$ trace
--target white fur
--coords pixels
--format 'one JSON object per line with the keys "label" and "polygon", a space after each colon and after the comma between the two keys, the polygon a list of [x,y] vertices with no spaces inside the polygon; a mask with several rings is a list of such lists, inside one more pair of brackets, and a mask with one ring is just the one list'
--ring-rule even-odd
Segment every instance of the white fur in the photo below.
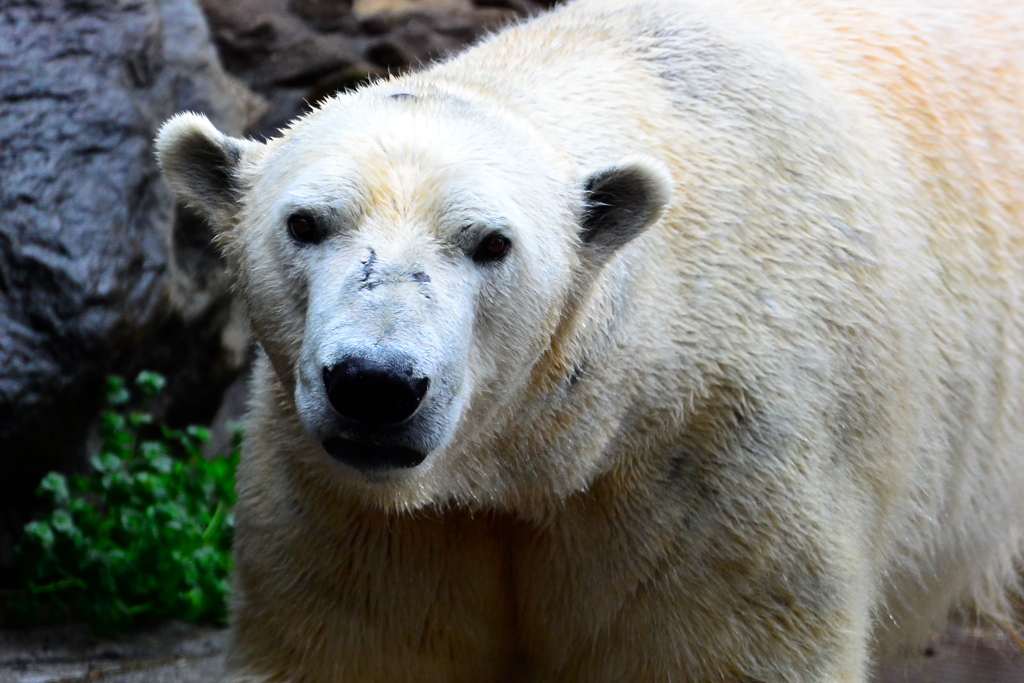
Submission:
{"label": "white fur", "polygon": [[[999,615],[1021,554],[1024,330],[1024,172],[1024,10],[1016,3],[705,0],[636,3],[584,0],[505,31],[448,63],[330,100],[265,145],[227,140],[194,115],[172,120],[157,143],[173,187],[214,219],[262,348],[239,487],[231,683],[371,681],[665,681],[864,682],[874,662],[918,641],[959,605]],[[412,353],[433,382],[407,438],[430,450],[421,466],[366,475],[331,460],[318,442],[339,428],[318,381],[320,369],[349,348],[372,354],[385,346]],[[633,196],[644,200],[614,248],[588,241],[581,229],[587,180],[607,168],[638,170]],[[210,194],[194,151],[241,150],[231,169],[235,193]],[[319,245],[296,246],[284,224],[299,209],[330,215],[330,236]],[[469,259],[475,239],[499,226],[513,243],[505,262],[482,266]],[[381,286],[359,289],[370,250]]]}

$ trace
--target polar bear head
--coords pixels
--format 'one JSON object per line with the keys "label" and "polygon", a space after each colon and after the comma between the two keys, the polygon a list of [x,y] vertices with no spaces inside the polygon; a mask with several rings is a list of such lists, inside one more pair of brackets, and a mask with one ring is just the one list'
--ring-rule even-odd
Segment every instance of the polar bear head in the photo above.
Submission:
{"label": "polar bear head", "polygon": [[156,144],[163,171],[179,196],[205,213],[215,228],[251,320],[254,331],[283,387],[291,395],[312,456],[339,462],[338,475],[369,488],[402,482],[434,497],[472,493],[473,483],[502,476],[481,445],[537,384],[531,378],[575,296],[590,285],[613,254],[658,218],[671,193],[671,180],[662,163],[645,157],[630,157],[585,169],[523,122],[491,106],[440,92],[399,93],[389,84],[331,100],[266,144],[224,136],[200,115],[182,114],[166,123]]}

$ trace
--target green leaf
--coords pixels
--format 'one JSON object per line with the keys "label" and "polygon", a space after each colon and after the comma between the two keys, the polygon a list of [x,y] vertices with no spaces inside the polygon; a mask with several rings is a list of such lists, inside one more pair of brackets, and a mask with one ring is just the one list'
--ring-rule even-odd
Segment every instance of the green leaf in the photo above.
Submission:
{"label": "green leaf", "polygon": [[192,425],[186,428],[186,433],[204,444],[208,444],[211,439],[209,428]]}
{"label": "green leaf", "polygon": [[127,388],[124,377],[116,375],[111,375],[107,377],[106,386],[106,401],[109,405],[114,406],[124,405],[131,399],[131,395]]}
{"label": "green leaf", "polygon": [[67,506],[70,499],[70,495],[67,480],[65,476],[56,472],[52,472],[44,476],[38,490],[38,494],[43,497],[48,497],[55,506]]}
{"label": "green leaf", "polygon": [[166,378],[161,374],[150,371],[142,371],[136,378],[135,383],[142,391],[147,398],[153,397],[159,394],[166,386]]}
{"label": "green leaf", "polygon": [[51,553],[55,543],[55,538],[52,527],[48,524],[40,521],[32,521],[25,526],[24,533],[24,540],[21,545],[24,548],[26,544],[34,542],[39,545],[44,552]]}
{"label": "green leaf", "polygon": [[62,509],[58,509],[53,512],[51,519],[51,523],[54,530],[61,533],[70,538],[74,538],[81,535],[69,512]]}
{"label": "green leaf", "polygon": [[[234,478],[238,459],[237,444],[230,456],[205,460],[199,448],[210,440],[208,428],[192,426],[179,431],[158,425],[161,438],[151,439],[151,416],[132,405],[131,393],[122,378],[111,377],[107,386],[111,409],[101,413],[101,451],[90,459],[92,472],[68,478],[58,473],[50,473],[40,482],[39,493],[53,508],[28,524],[15,553],[22,575],[21,587],[4,596],[7,621],[26,625],[75,617],[84,619],[96,633],[124,631],[140,619],[167,618],[222,621],[225,616],[234,522]],[[156,395],[166,382],[156,373],[142,373],[135,382],[146,400]]]}
{"label": "green leaf", "polygon": [[137,427],[141,425],[152,424],[152,417],[149,413],[139,412],[132,412],[127,415],[128,424],[133,427]]}

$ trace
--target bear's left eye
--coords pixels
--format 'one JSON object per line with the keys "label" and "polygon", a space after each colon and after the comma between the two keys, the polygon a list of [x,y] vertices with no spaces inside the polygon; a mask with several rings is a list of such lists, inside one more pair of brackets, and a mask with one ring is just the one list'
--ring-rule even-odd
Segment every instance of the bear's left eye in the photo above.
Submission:
{"label": "bear's left eye", "polygon": [[323,233],[316,221],[312,216],[304,213],[294,213],[287,220],[288,231],[291,238],[297,242],[304,244],[316,244],[323,240]]}
{"label": "bear's left eye", "polygon": [[472,258],[476,263],[484,263],[500,261],[507,255],[511,245],[509,238],[502,234],[497,232],[492,232],[483,238],[473,253]]}

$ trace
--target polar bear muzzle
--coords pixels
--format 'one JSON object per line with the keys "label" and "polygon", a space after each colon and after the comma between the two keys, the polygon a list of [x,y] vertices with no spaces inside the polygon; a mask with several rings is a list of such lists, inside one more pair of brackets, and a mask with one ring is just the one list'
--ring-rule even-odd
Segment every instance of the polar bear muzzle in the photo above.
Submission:
{"label": "polar bear muzzle", "polygon": [[402,446],[378,445],[359,442],[354,440],[337,437],[333,437],[324,440],[322,444],[326,452],[337,461],[363,472],[369,472],[411,468],[421,464],[426,457],[425,453]]}
{"label": "polar bear muzzle", "polygon": [[329,402],[337,413],[360,429],[375,429],[396,426],[405,422],[417,411],[429,387],[429,378],[417,376],[413,368],[413,364],[402,357],[391,359],[386,363],[358,356],[348,356],[332,366],[323,368],[322,377]]}

